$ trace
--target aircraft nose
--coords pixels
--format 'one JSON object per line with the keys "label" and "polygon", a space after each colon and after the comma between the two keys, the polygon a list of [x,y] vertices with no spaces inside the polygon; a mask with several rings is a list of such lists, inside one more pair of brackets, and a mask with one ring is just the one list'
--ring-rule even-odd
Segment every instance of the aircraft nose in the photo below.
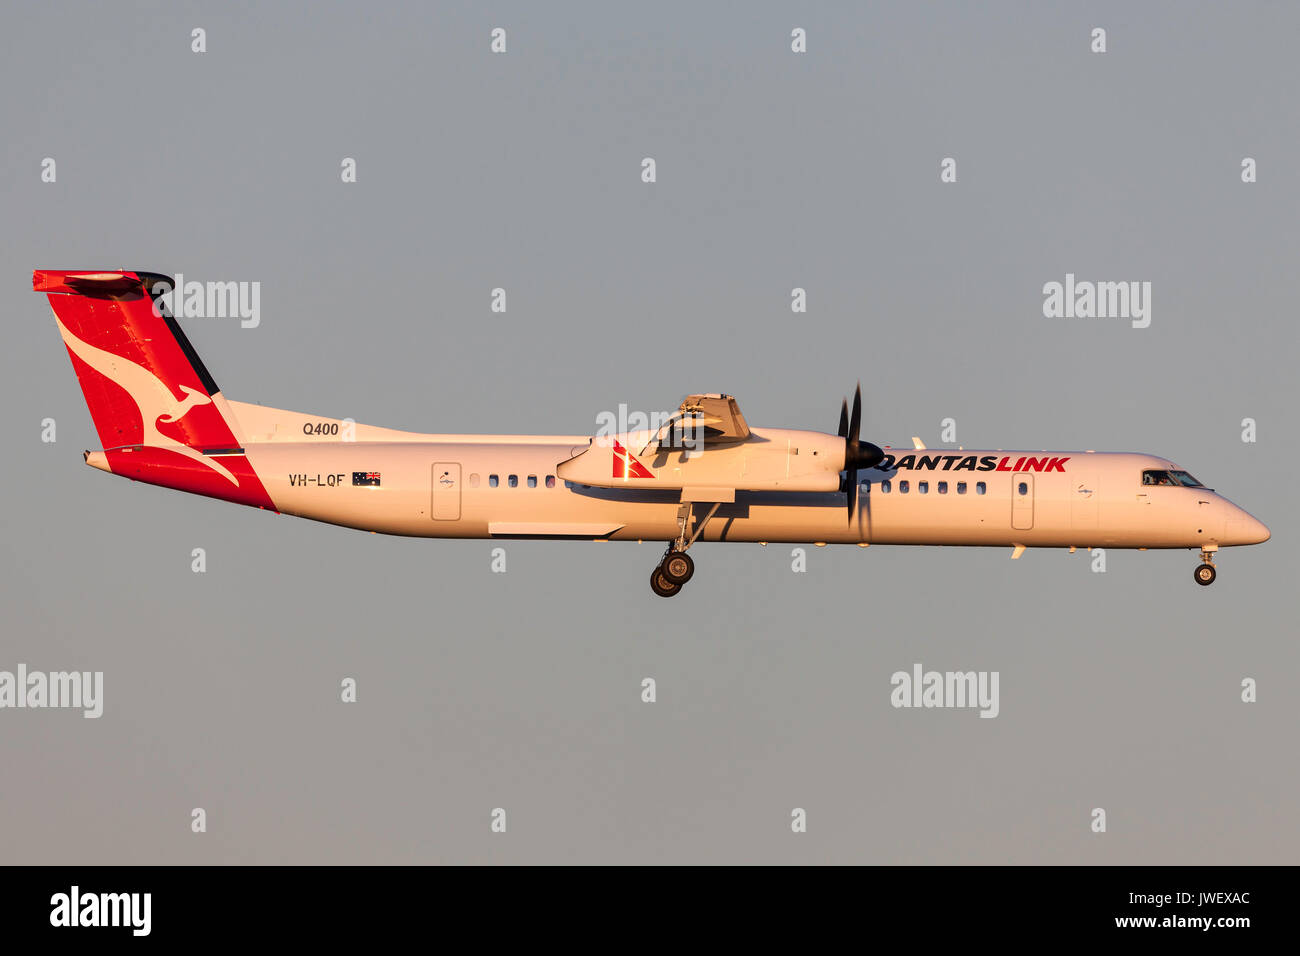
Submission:
{"label": "aircraft nose", "polygon": [[1228,517],[1226,535],[1230,543],[1244,545],[1263,543],[1271,537],[1269,529],[1260,521],[1240,508],[1236,508]]}

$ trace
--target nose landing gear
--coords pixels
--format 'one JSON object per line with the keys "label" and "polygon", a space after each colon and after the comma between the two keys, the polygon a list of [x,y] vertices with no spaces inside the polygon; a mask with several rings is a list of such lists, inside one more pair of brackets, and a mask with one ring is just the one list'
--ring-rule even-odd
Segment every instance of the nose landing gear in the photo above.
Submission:
{"label": "nose landing gear", "polygon": [[1194,578],[1199,585],[1208,586],[1215,581],[1217,574],[1213,561],[1214,553],[1218,548],[1202,548],[1201,554],[1202,562],[1194,571]]}

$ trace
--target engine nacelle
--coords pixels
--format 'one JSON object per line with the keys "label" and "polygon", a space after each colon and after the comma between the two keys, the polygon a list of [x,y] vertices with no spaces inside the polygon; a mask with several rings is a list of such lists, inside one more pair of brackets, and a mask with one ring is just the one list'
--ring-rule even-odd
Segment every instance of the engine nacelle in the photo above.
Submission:
{"label": "engine nacelle", "polygon": [[676,446],[648,430],[594,438],[587,448],[558,466],[557,473],[563,480],[594,487],[660,490],[722,489],[752,491],[831,492],[839,490],[845,447],[844,438],[819,432],[779,429],[752,429],[746,439],[713,444],[704,440],[702,449],[689,442]]}

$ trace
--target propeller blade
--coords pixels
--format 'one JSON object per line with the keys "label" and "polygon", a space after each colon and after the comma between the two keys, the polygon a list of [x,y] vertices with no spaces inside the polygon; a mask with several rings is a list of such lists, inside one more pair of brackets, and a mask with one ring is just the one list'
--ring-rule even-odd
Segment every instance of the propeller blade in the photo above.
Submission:
{"label": "propeller blade", "polygon": [[884,459],[884,453],[882,449],[870,442],[863,442],[860,437],[862,409],[861,386],[859,382],[856,388],[851,413],[846,399],[842,401],[838,435],[845,440],[844,477],[841,487],[845,492],[849,523],[852,522],[857,507],[859,491],[858,480],[858,469],[872,469]]}
{"label": "propeller blade", "polygon": [[853,519],[856,509],[859,488],[856,469],[850,469],[847,476],[847,483],[846,487],[847,495],[847,512],[848,524],[852,524]]}
{"label": "propeller blade", "polygon": [[861,389],[859,383],[855,391],[855,396],[852,408],[852,413],[848,433],[849,440],[855,443],[860,440],[861,410]]}

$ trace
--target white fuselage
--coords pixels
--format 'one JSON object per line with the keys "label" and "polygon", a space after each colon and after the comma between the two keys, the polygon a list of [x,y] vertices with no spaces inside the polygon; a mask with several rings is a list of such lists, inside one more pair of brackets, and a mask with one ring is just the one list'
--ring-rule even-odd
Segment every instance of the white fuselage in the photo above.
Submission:
{"label": "white fuselage", "polygon": [[[858,511],[850,520],[843,492],[736,491],[734,501],[721,503],[699,540],[714,541],[1056,547],[1200,548],[1257,543],[1269,537],[1263,524],[1223,497],[1204,487],[1143,485],[1144,470],[1178,468],[1173,462],[1149,455],[1122,453],[886,449],[899,467],[862,471]],[[281,513],[388,534],[455,538],[568,538],[669,541],[678,535],[682,489],[596,487],[557,478],[557,467],[590,446],[589,436],[483,436],[417,435],[230,401],[245,454]],[[820,433],[754,428],[754,435],[768,443],[826,439]],[[662,455],[646,464],[656,473],[677,467],[678,456]],[[373,484],[353,484],[357,474],[372,476]]]}

